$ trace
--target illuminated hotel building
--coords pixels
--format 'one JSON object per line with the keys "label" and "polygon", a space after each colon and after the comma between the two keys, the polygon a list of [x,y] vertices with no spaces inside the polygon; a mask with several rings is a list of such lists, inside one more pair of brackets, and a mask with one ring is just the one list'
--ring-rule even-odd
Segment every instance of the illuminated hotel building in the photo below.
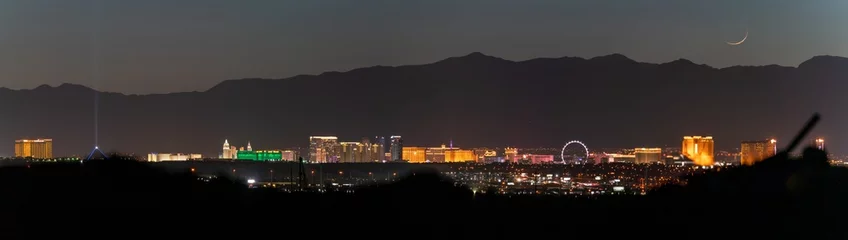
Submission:
{"label": "illuminated hotel building", "polygon": [[425,153],[426,153],[425,159],[429,162],[440,163],[446,162],[445,161],[445,152],[449,150],[455,150],[456,148],[451,147],[447,147],[447,146],[443,144],[439,147],[435,147],[427,148]]}
{"label": "illuminated hotel building", "polygon": [[703,166],[708,165],[712,165],[714,162],[714,139],[710,136],[684,136],[681,152],[683,155],[692,160],[694,164]]}
{"label": "illuminated hotel building", "polygon": [[[427,148],[423,147],[403,147],[402,150],[402,155],[404,159],[402,160],[407,161],[410,163],[425,163],[426,161],[425,157],[426,155]],[[394,159],[395,155],[393,153],[392,158]]]}
{"label": "illuminated hotel building", "polygon": [[236,146],[229,146],[231,145],[227,142],[229,141],[225,139],[225,143],[223,144],[222,153],[220,157],[222,159],[235,159],[236,157],[237,151],[235,147]]}
{"label": "illuminated hotel building", "polygon": [[295,151],[291,150],[283,150],[285,151],[281,151],[281,159],[285,161],[292,161],[296,160],[297,154]]}
{"label": "illuminated hotel building", "polygon": [[443,145],[439,147],[403,147],[402,152],[405,161],[412,163],[433,163],[456,162],[473,162],[477,160],[477,156],[474,150],[464,150],[454,147],[450,147]]}
{"label": "illuminated hotel building", "polygon": [[448,150],[444,151],[444,161],[447,162],[473,162],[477,160],[477,156],[474,152],[473,150],[472,150],[449,149],[451,150]]}
{"label": "illuminated hotel building", "polygon": [[27,157],[40,159],[44,159],[53,158],[52,145],[52,139],[23,139],[15,141],[15,157]]}
{"label": "illuminated hotel building", "polygon": [[380,162],[384,161],[384,148],[383,146],[384,138],[380,137],[376,137],[373,143],[368,137],[363,137],[360,143],[360,160],[356,162]]}
{"label": "illuminated hotel building", "polygon": [[368,143],[365,147],[364,155],[363,160],[365,162],[380,162],[384,161],[385,152],[384,147],[384,143],[385,141],[383,137],[377,137],[374,143]]}
{"label": "illuminated hotel building", "polygon": [[483,163],[487,157],[495,157],[497,156],[497,152],[495,150],[486,148],[475,148],[473,151],[477,158],[476,162],[478,162]]}
{"label": "illuminated hotel building", "polygon": [[339,162],[344,163],[353,163],[362,162],[363,153],[368,151],[363,151],[363,144],[358,142],[340,142],[340,151],[339,153],[340,157]]}
{"label": "illuminated hotel building", "polygon": [[652,163],[663,162],[662,149],[660,148],[635,148],[634,151],[635,159],[635,163],[640,164],[648,164]]}
{"label": "illuminated hotel building", "polygon": [[518,157],[518,150],[517,148],[513,148],[507,147],[506,149],[505,147],[504,154],[505,158],[504,161],[508,163],[515,163],[519,160]]}
{"label": "illuminated hotel building", "polygon": [[237,157],[238,160],[257,161],[282,161],[282,155],[281,151],[273,150],[263,150],[253,151],[252,148],[248,148],[251,150],[239,151],[238,150]]}
{"label": "illuminated hotel building", "polygon": [[202,159],[202,154],[193,154],[171,153],[149,153],[146,161],[152,162],[173,161],[184,161],[196,159]]}
{"label": "illuminated hotel building", "polygon": [[309,162],[316,163],[322,163],[335,162],[339,161],[338,150],[339,145],[337,136],[309,136],[310,143],[309,152]]}
{"label": "illuminated hotel building", "polygon": [[740,164],[745,165],[752,165],[767,158],[775,155],[777,151],[776,148],[776,142],[775,138],[770,140],[754,141],[743,141],[741,144],[740,160]]}
{"label": "illuminated hotel building", "polygon": [[404,158],[404,151],[403,140],[401,136],[391,136],[390,139],[391,143],[390,150],[391,157],[391,161],[395,161],[408,160],[407,158]]}

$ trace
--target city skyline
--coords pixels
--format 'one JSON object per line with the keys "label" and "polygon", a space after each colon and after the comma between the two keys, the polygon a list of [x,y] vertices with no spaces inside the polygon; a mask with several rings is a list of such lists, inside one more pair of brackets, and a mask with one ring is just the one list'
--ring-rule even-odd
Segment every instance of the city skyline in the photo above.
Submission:
{"label": "city skyline", "polygon": [[[358,1],[330,0],[232,1],[224,0],[15,0],[0,2],[0,143],[0,203],[10,207],[3,233],[13,239],[61,234],[65,238],[94,238],[139,232],[158,237],[223,238],[229,234],[266,233],[324,238],[391,237],[490,239],[565,236],[599,232],[611,239],[757,237],[767,239],[836,239],[847,235],[838,221],[848,194],[848,102],[842,87],[848,76],[848,1],[732,0],[693,1],[499,0]],[[215,226],[208,230],[149,223],[146,215]],[[71,218],[105,216],[112,225]],[[225,217],[250,224],[218,224]],[[256,221],[267,217],[287,219],[280,229],[278,221]],[[309,226],[335,230],[311,234]],[[426,214],[446,221],[434,222]]]}
{"label": "city skyline", "polygon": [[[666,163],[668,156],[685,157],[697,165],[708,165],[729,163],[749,165],[776,154],[779,150],[775,139],[741,141],[742,147],[731,149],[713,149],[714,140],[712,136],[683,136],[683,147],[664,146],[647,148],[643,146],[618,148],[601,146],[598,150],[584,150],[591,154],[580,161],[573,159],[564,159],[554,154],[537,154],[536,151],[547,149],[559,150],[557,146],[516,147],[515,145],[497,146],[475,146],[463,148],[449,144],[416,146],[402,145],[401,136],[391,135],[389,146],[382,142],[383,136],[363,137],[360,142],[341,141],[335,136],[309,136],[310,144],[306,147],[269,147],[255,151],[248,140],[246,146],[230,145],[229,140],[225,139],[223,145],[223,151],[210,155],[188,152],[165,152],[155,151],[148,153],[144,160],[153,162],[164,161],[178,161],[212,159],[266,161],[294,161],[303,156],[306,162],[321,163],[397,162],[402,161],[413,163],[436,162],[519,162],[514,157],[533,159],[532,163],[537,163],[536,157],[546,157],[550,156],[551,160],[544,160],[539,162],[605,163],[599,158],[613,157],[617,159],[628,156],[635,159],[625,160],[634,163]],[[54,158],[52,151],[52,139],[39,139],[27,140],[15,140],[15,157],[30,157],[38,159],[47,159]],[[809,147],[824,150],[825,139],[818,137],[809,139]],[[23,147],[23,143],[40,144],[48,143],[46,148],[41,146],[38,154],[28,153],[32,147]],[[581,141],[573,140],[560,147],[563,155],[567,147],[575,142],[586,147]],[[733,154],[732,159],[725,156],[721,161],[716,158],[718,152]],[[444,160],[431,159],[431,151],[438,151]],[[607,153],[604,149],[617,149],[631,155],[623,155],[618,152]],[[325,141],[330,140],[329,145],[324,146],[319,142],[315,146],[313,139]],[[420,156],[409,158],[409,153],[420,151]],[[499,160],[484,159],[484,151],[486,157],[498,157]],[[77,156],[55,156],[56,158],[81,157]],[[355,151],[360,148],[359,153],[350,153],[351,149]],[[837,161],[843,157],[834,156]],[[396,152],[392,149],[403,149]],[[575,153],[573,147],[570,152]],[[319,158],[315,156],[324,154]],[[428,156],[425,161],[424,154]],[[399,155],[402,151],[405,155]]]}
{"label": "city skyline", "polygon": [[[56,87],[41,87],[31,90],[12,90],[0,88],[0,97],[11,114],[0,122],[9,127],[0,133],[0,140],[34,136],[47,136],[63,143],[55,148],[58,155],[78,154],[79,149],[91,149],[97,134],[104,149],[131,153],[184,151],[211,154],[206,146],[217,145],[220,139],[253,140],[273,146],[303,146],[300,137],[329,132],[343,138],[357,139],[377,133],[394,133],[409,137],[409,144],[448,144],[451,139],[466,146],[555,146],[568,139],[578,139],[606,147],[675,146],[670,140],[684,133],[699,132],[734,141],[762,138],[786,139],[813,109],[825,116],[825,122],[813,134],[830,140],[832,152],[839,153],[841,139],[848,139],[838,122],[847,116],[838,107],[837,88],[827,88],[827,83],[842,75],[842,65],[848,66],[845,58],[815,57],[794,68],[767,66],[717,69],[683,60],[662,64],[639,63],[622,55],[609,55],[589,59],[567,58],[513,62],[478,52],[423,65],[363,68],[348,72],[296,77],[288,79],[251,79],[226,81],[205,92],[147,95],[130,95],[97,92],[84,86],[66,84]],[[649,95],[632,102],[633,90],[641,88],[686,93],[700,98],[689,98],[686,102],[673,100],[674,95]],[[741,103],[753,104],[757,99],[770,99],[760,112],[732,110]],[[635,118],[648,106],[664,109],[647,118]],[[350,100],[355,95],[363,104],[353,109],[339,103]],[[316,96],[306,89],[320,89],[321,101],[300,101]],[[716,148],[729,149],[739,145],[731,142],[721,142]],[[796,94],[794,98],[772,98],[773,93]],[[56,116],[64,116],[62,125],[52,124]],[[712,107],[691,111],[692,104]],[[497,115],[507,110],[514,116],[506,118]],[[43,111],[53,103],[63,107]],[[615,119],[614,124],[604,124],[603,119]],[[434,123],[442,123],[438,128],[426,128]],[[573,114],[586,115],[578,118],[568,116]],[[678,75],[683,71],[698,73]],[[525,108],[532,105],[544,107]]]}
{"label": "city skyline", "polygon": [[[704,161],[712,163],[714,160],[714,155],[713,151],[724,151],[734,153],[742,153],[741,160],[744,164],[750,164],[769,156],[773,155],[778,151],[777,140],[773,138],[767,138],[763,140],[754,141],[750,140],[741,140],[736,142],[742,142],[742,147],[723,149],[714,149],[713,144],[713,136],[683,136],[684,140],[681,150],[681,154],[698,161],[699,157],[694,156],[698,154],[698,143],[691,142],[693,137],[697,139],[705,138],[709,140],[709,144],[707,148],[710,152],[706,155],[709,159]],[[223,152],[220,151],[216,154],[207,152],[202,154],[187,152],[148,151],[148,155],[153,154],[171,154],[191,156],[206,156],[203,158],[211,158],[232,159],[236,159],[236,154],[240,151],[253,151],[252,145],[250,140],[246,140],[246,146],[231,145],[228,139],[224,139],[223,146]],[[370,144],[372,140],[367,137],[361,137],[362,142],[339,141],[340,137],[333,135],[325,135],[321,136],[309,136],[310,144],[287,146],[277,146],[271,147],[263,146],[263,149],[267,149],[275,151],[279,151],[283,150],[288,151],[299,149],[307,149],[310,154],[313,147],[311,143],[313,138],[331,140],[337,144],[366,143]],[[42,143],[47,142],[49,147],[46,153],[42,153],[38,156],[50,156],[38,158],[53,158],[52,149],[52,145],[53,139],[49,138],[24,139],[15,140],[14,156],[19,157],[34,156],[18,153],[23,151],[21,145],[25,143]],[[381,149],[384,154],[396,154],[394,150],[396,143],[399,149],[404,147],[403,141],[399,135],[390,135],[390,139],[389,146],[379,141],[385,141],[385,136],[375,136],[373,140],[375,144],[381,144]],[[746,159],[745,155],[748,150],[746,144],[763,143],[768,144],[772,150],[769,154],[763,153],[756,153],[763,156],[752,159]],[[571,142],[565,141],[562,145],[528,146],[523,146],[519,144],[510,144],[495,146],[485,146],[473,145],[469,148],[516,148],[520,149],[529,148],[550,148],[565,147]],[[634,149],[637,153],[640,151],[655,151],[655,149],[670,148],[675,148],[674,144],[655,146],[661,148],[646,148],[638,144],[634,146],[625,147],[599,146],[603,148]],[[818,149],[824,150],[825,139],[820,137],[813,137],[809,139],[809,145]],[[449,150],[454,148],[454,143],[452,138],[448,138],[448,145],[444,142],[438,143],[433,143],[417,144],[412,146],[438,146],[440,143],[442,147],[449,146]],[[320,162],[331,162],[326,160],[318,160],[305,155],[307,161]],[[401,157],[397,158],[387,155],[389,161],[408,160]],[[83,155],[73,154],[65,156],[55,156],[60,157],[85,156]],[[183,160],[192,159],[191,157],[177,158]],[[419,147],[423,150],[431,147]],[[344,138],[347,139],[358,139],[356,138]],[[757,148],[764,148],[758,145]],[[195,159],[200,159],[200,157],[195,157]]]}

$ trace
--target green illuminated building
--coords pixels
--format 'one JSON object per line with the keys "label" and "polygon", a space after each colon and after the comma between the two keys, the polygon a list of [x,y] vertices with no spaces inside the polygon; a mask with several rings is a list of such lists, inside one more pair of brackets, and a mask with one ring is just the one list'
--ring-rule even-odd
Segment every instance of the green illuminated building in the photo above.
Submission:
{"label": "green illuminated building", "polygon": [[282,161],[282,155],[280,151],[272,150],[261,150],[257,151],[237,151],[237,160],[260,161]]}

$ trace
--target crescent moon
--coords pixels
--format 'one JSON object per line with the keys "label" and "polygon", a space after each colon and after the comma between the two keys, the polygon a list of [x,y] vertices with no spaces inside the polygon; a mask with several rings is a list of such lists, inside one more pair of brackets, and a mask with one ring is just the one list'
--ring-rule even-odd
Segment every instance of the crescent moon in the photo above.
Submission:
{"label": "crescent moon", "polygon": [[743,39],[737,42],[725,42],[729,45],[735,46],[738,45],[742,44],[747,38],[748,36],[748,32],[746,29],[745,37],[744,35]]}

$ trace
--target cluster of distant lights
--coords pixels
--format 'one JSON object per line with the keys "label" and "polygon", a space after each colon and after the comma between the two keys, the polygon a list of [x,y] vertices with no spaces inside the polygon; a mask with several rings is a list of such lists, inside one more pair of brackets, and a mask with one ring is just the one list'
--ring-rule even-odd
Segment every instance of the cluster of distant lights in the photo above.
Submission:
{"label": "cluster of distant lights", "polygon": [[[589,156],[589,152],[588,149],[585,144],[579,141],[575,140],[573,141],[568,142],[562,147],[561,157],[565,158],[564,152],[567,147],[572,144],[578,144],[582,146],[586,152],[587,156]],[[247,184],[255,184],[257,180],[250,178],[252,179],[247,179]],[[819,138],[818,138],[814,140],[817,143],[823,143],[825,139]],[[572,179],[569,177],[563,177],[562,181],[569,181]],[[622,191],[623,187],[616,186],[616,188],[622,188],[620,189],[614,189],[617,191]],[[596,181],[601,180],[601,176],[596,176],[595,179]],[[776,139],[770,139],[771,144],[772,143],[776,143]],[[704,169],[710,168],[711,170],[712,166],[703,166]],[[620,181],[619,179],[615,179],[616,182]],[[99,149],[99,147],[95,146],[95,149]]]}

